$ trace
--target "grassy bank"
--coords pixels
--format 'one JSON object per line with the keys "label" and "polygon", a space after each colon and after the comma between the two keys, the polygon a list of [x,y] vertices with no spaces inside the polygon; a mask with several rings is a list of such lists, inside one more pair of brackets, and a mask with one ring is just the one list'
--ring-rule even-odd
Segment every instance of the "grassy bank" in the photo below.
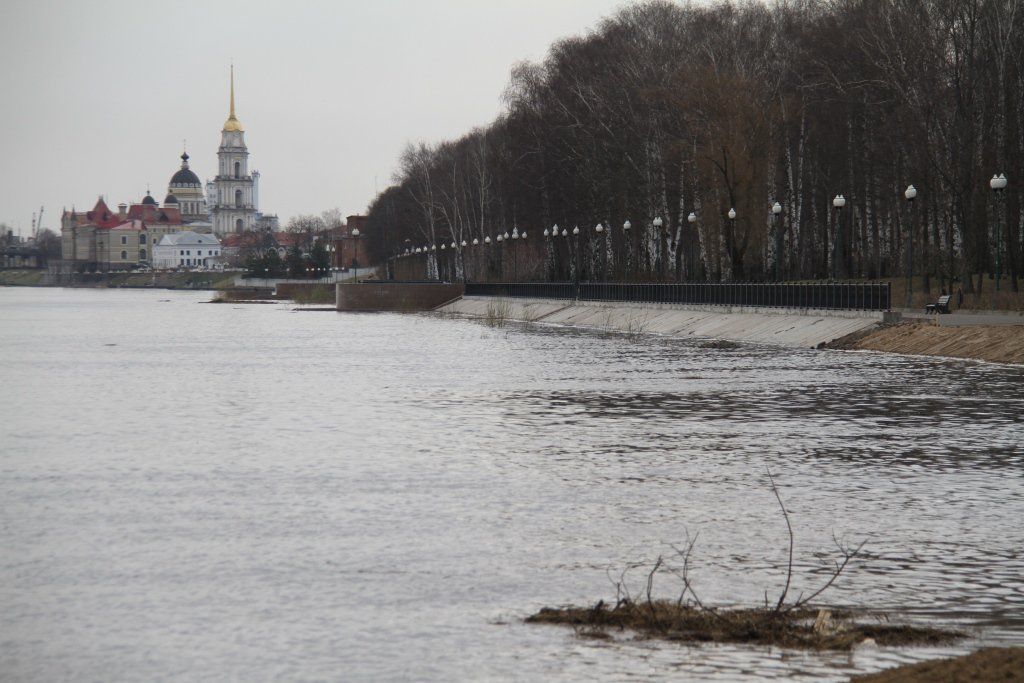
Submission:
{"label": "grassy bank", "polygon": [[36,269],[30,270],[0,270],[0,286],[39,286],[43,278],[44,271]]}
{"label": "grassy bank", "polygon": [[942,327],[927,322],[903,324],[873,329],[853,334],[828,344],[827,348],[846,350],[866,350],[910,354],[974,359],[994,362],[1024,364],[1024,325],[991,326]]}
{"label": "grassy bank", "polygon": [[120,272],[116,273],[86,273],[66,276],[58,280],[59,284],[49,284],[55,281],[49,278],[44,270],[34,269],[0,271],[0,286],[63,286],[86,287],[126,287],[180,289],[225,289],[233,287],[236,273],[204,272],[168,272],[146,273]]}

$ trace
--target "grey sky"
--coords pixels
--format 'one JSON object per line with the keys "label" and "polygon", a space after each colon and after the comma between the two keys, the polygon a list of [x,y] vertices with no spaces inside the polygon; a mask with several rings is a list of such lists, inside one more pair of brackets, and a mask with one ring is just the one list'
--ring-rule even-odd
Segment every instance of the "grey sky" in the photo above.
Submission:
{"label": "grey sky", "polygon": [[386,187],[402,148],[408,141],[447,139],[491,121],[501,109],[501,95],[515,61],[541,59],[554,39],[586,31],[622,4],[622,0],[360,0],[265,2],[251,0],[193,2],[0,0],[0,94],[0,219],[28,234],[32,213],[45,206],[44,226],[57,228],[61,207],[90,207],[100,193],[111,203],[141,200],[148,184],[161,202],[186,138],[193,168],[204,181],[214,174],[219,132],[228,113],[228,63],[235,62],[237,115],[245,127],[252,168],[261,170],[260,209],[287,217],[336,207],[347,214],[362,212],[378,188]]}

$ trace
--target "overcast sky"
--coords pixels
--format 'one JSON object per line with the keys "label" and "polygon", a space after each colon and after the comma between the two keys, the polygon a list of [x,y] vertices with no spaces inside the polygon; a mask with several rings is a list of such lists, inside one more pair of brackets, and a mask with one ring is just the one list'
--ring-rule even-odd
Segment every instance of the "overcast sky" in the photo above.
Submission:
{"label": "overcast sky", "polygon": [[282,218],[338,207],[346,214],[362,213],[378,189],[386,188],[406,142],[446,140],[492,120],[500,111],[511,67],[519,60],[541,60],[553,40],[585,32],[623,4],[623,0],[344,0],[269,2],[254,0],[193,2],[0,0],[0,220],[29,234],[32,213],[45,206],[44,226],[58,229],[61,207],[90,208],[100,193],[112,204],[141,200],[148,184],[161,203],[186,138],[193,170],[205,181],[214,175],[220,130],[228,113],[229,63],[235,63],[237,116],[245,127],[251,168],[261,171],[260,210]]}

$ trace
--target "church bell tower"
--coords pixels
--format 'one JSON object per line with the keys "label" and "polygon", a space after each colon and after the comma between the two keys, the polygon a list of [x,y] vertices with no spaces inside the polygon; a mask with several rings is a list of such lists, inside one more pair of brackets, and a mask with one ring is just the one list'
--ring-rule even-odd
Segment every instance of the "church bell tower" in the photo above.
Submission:
{"label": "church bell tower", "polygon": [[258,208],[255,203],[254,186],[253,178],[248,169],[248,153],[244,138],[244,128],[235,115],[234,81],[232,64],[230,82],[230,104],[229,115],[222,129],[221,143],[218,152],[218,172],[214,180],[215,204],[212,208],[214,233],[220,235],[243,232],[253,228]]}

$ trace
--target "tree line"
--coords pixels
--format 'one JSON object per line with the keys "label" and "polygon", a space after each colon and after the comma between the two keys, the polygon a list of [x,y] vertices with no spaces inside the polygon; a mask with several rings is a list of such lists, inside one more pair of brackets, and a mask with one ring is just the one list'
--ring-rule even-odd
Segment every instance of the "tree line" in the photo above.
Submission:
{"label": "tree line", "polygon": [[[924,288],[959,286],[972,293],[999,270],[1015,292],[1022,269],[1024,222],[1020,190],[1024,177],[1024,13],[1021,0],[791,0],[773,4],[724,2],[707,7],[653,0],[626,7],[588,33],[556,42],[542,63],[520,63],[512,69],[502,116],[456,140],[409,146],[401,156],[393,183],[370,204],[367,232],[376,261],[402,254],[394,263],[417,264],[422,276],[465,275],[480,279],[508,278],[511,272],[496,247],[496,237],[517,228],[528,233],[527,241],[515,244],[519,279],[604,277],[718,282],[839,278],[889,278],[913,273],[924,276]],[[989,180],[1000,173],[1008,179],[1005,191],[993,192]],[[558,224],[560,240],[545,236]],[[448,260],[437,257],[443,243]]]}

